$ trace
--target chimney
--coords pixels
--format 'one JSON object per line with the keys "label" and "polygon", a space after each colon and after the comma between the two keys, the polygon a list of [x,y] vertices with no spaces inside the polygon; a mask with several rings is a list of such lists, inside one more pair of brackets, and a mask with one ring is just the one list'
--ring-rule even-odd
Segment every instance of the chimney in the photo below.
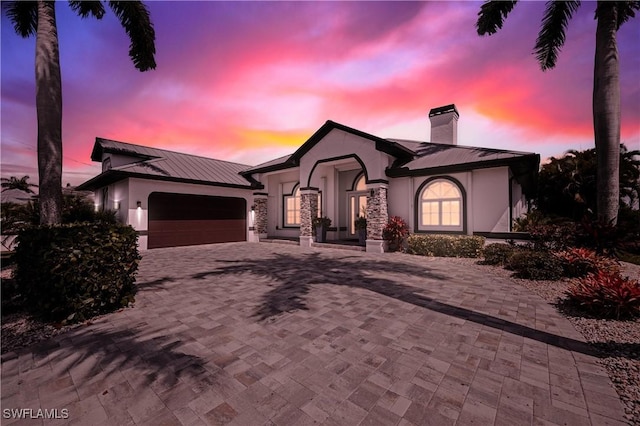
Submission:
{"label": "chimney", "polygon": [[434,108],[429,111],[429,116],[431,124],[431,135],[430,142],[457,145],[457,125],[459,114],[454,104],[450,104],[442,107]]}

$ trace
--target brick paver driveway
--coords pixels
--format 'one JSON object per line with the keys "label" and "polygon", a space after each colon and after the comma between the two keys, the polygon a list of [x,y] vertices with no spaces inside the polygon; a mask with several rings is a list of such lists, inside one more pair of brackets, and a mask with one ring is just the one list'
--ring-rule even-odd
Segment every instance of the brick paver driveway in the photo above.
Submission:
{"label": "brick paver driveway", "polygon": [[[175,424],[300,425],[317,423],[334,425],[561,424],[621,424],[623,409],[605,371],[577,332],[550,305],[518,285],[485,274],[490,269],[457,259],[433,259],[397,254],[376,255],[332,249],[304,249],[289,245],[240,243],[183,248],[161,249],[145,252],[138,279],[139,287],[136,306],[70,331],[38,347],[2,357],[2,408],[68,409],[69,418],[54,423],[93,424]],[[13,421],[3,418],[2,425]]]}

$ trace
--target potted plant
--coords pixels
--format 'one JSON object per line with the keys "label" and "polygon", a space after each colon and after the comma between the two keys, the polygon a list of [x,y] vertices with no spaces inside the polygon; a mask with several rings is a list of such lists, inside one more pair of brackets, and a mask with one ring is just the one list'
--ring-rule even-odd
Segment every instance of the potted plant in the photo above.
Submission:
{"label": "potted plant", "polygon": [[326,233],[328,229],[331,225],[331,219],[325,216],[317,217],[312,220],[312,224],[316,231],[316,242],[322,243],[326,242]]}
{"label": "potted plant", "polygon": [[359,244],[363,246],[366,244],[367,230],[367,221],[365,217],[363,216],[359,216],[355,219],[354,223],[357,235],[359,240]]}
{"label": "potted plant", "polygon": [[408,236],[409,232],[409,228],[405,221],[401,218],[397,216],[392,216],[383,230],[383,239],[388,242],[388,246],[390,251],[395,251],[403,249],[403,245],[404,239]]}

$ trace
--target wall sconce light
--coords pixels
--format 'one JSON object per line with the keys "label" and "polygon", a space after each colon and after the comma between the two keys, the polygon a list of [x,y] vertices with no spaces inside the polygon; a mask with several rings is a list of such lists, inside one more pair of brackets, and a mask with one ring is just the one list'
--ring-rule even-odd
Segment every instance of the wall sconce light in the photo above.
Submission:
{"label": "wall sconce light", "polygon": [[141,209],[141,205],[142,205],[141,201],[137,201],[136,203],[137,205],[137,209]]}
{"label": "wall sconce light", "polygon": [[114,210],[119,210],[120,208],[120,201],[114,201],[113,208],[114,206]]}
{"label": "wall sconce light", "polygon": [[373,197],[374,197],[374,192],[375,194],[374,189],[370,189],[370,196]]}
{"label": "wall sconce light", "polygon": [[251,207],[251,211],[255,211],[256,206],[254,203]]}

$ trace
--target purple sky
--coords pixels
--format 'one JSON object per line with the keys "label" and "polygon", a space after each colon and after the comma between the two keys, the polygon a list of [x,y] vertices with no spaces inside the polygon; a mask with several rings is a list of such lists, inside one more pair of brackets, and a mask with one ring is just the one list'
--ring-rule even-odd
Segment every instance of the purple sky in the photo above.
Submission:
{"label": "purple sky", "polygon": [[[567,40],[556,69],[542,73],[532,52],[544,8],[543,2],[522,2],[517,5],[502,30],[492,37],[478,37],[474,25],[481,2],[148,2],[155,26],[158,69],[150,72],[138,73],[127,56],[129,40],[110,10],[102,21],[77,18],[64,1],[57,4],[63,85],[64,182],[76,185],[100,172],[100,165],[90,162],[90,153],[96,136],[223,159],[253,165],[292,152],[328,119],[383,137],[429,140],[428,109],[455,102],[460,113],[459,144],[539,152],[543,158],[560,155],[568,149],[586,149],[594,146],[591,107],[595,29],[595,2],[584,2],[568,27]],[[17,37],[6,17],[2,16],[1,171],[2,177],[29,175],[37,183],[34,69],[34,40]],[[621,68],[622,108],[622,140],[629,148],[640,149],[640,18],[627,22],[618,33]]]}

